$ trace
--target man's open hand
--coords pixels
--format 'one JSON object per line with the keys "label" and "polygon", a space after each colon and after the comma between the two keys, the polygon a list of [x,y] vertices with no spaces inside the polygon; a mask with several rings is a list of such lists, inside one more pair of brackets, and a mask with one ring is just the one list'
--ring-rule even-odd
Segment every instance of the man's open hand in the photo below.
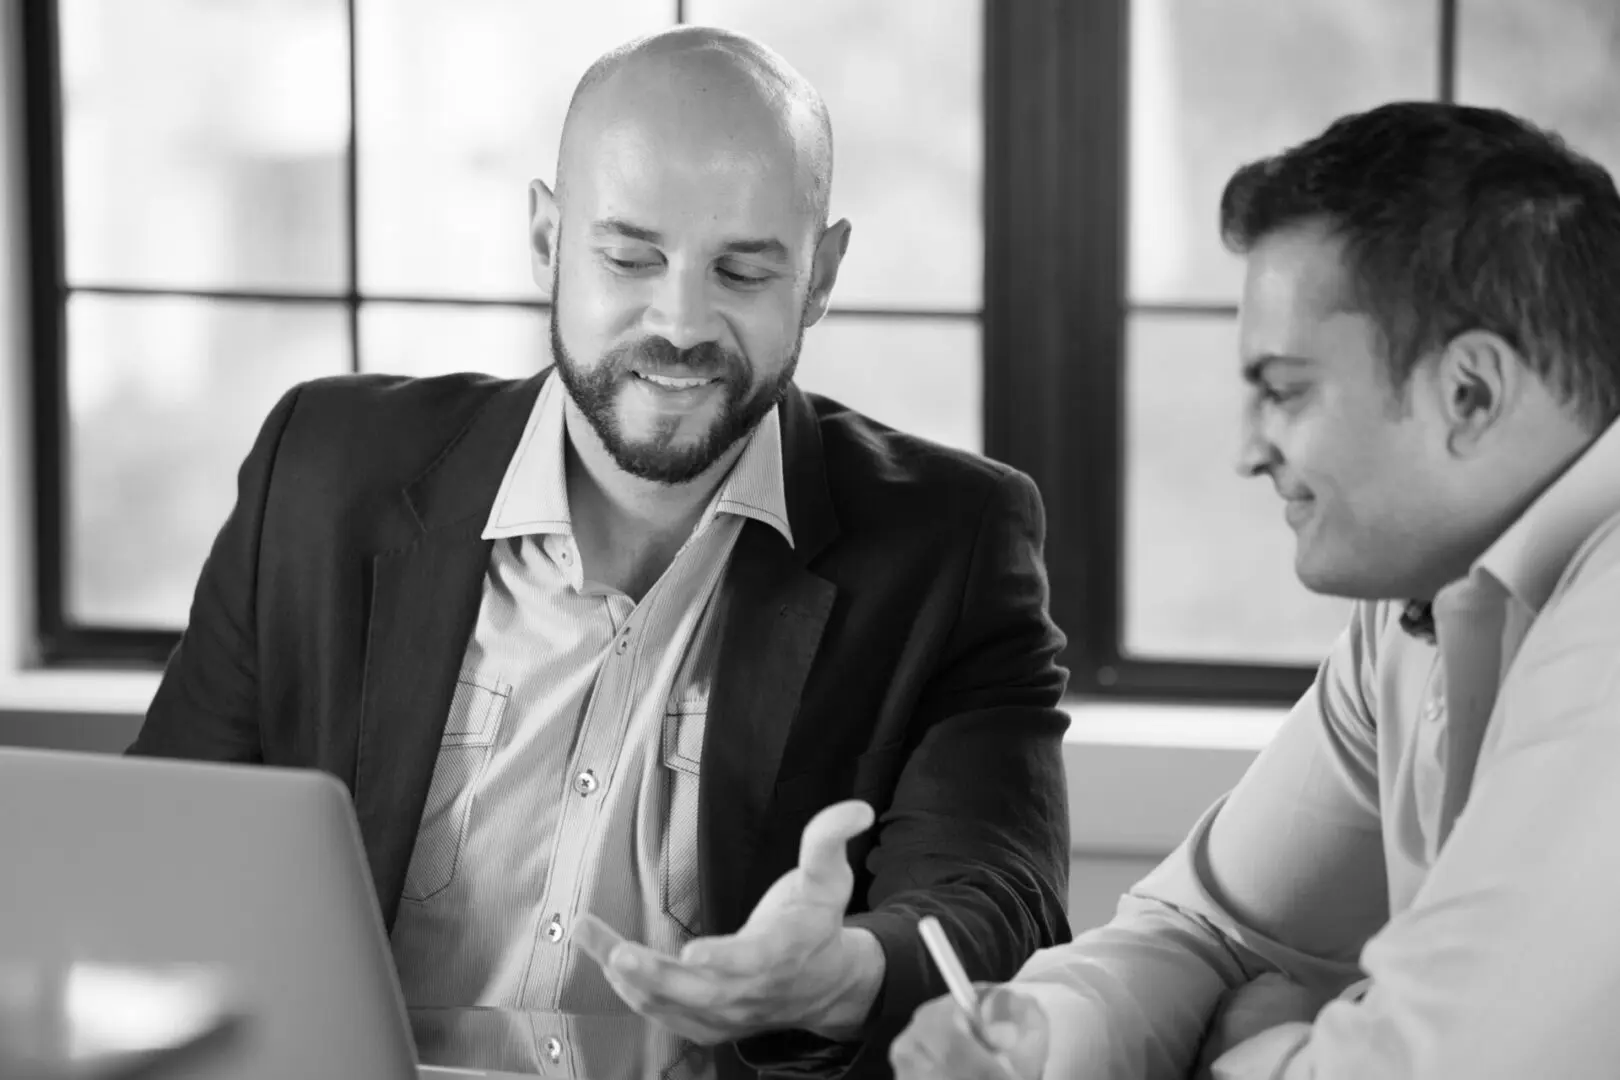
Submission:
{"label": "man's open hand", "polygon": [[875,812],[864,802],[846,801],[821,810],[807,825],[802,836],[799,865],[776,881],[761,899],[744,926],[736,934],[694,939],[674,958],[625,939],[592,915],[582,917],[577,938],[582,948],[599,963],[614,991],[635,1011],[696,1042],[711,1045],[774,1029],[801,1028],[836,1038],[854,1035],[863,1023],[883,978],[883,953],[873,934],[842,924],[854,884],[847,855],[847,843],[872,825]]}

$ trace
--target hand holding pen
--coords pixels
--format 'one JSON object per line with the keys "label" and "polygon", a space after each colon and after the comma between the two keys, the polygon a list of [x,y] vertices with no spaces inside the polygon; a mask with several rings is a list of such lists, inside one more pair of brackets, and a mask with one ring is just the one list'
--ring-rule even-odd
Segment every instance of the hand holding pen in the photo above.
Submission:
{"label": "hand holding pen", "polygon": [[899,1080],[927,1077],[945,1077],[960,1080],[1039,1080],[1047,1057],[1048,1027],[1044,1014],[1037,1002],[1007,986],[977,988],[968,977],[937,920],[927,916],[919,923],[919,932],[951,993],[920,1007],[907,1028],[891,1046],[890,1059]]}

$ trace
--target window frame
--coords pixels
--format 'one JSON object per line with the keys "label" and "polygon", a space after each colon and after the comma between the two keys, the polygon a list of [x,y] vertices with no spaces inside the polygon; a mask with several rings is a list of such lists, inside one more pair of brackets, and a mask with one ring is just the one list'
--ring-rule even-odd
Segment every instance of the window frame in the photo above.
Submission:
{"label": "window frame", "polygon": [[[1069,638],[1063,657],[1073,695],[1172,701],[1267,704],[1293,701],[1309,686],[1315,668],[1296,664],[1206,662],[1130,655],[1124,648],[1125,323],[1131,310],[1231,314],[1234,308],[1199,305],[1132,305],[1127,295],[1129,0],[983,0],[983,310],[841,308],[861,317],[971,318],[981,320],[984,453],[1029,474],[1043,493],[1052,616]],[[353,365],[359,366],[359,308],[366,301],[546,308],[546,303],[375,294],[359,290],[356,133],[355,0],[348,0],[350,129],[346,184],[350,209],[348,292],[328,295],[69,286],[66,278],[56,3],[44,0],[22,4],[29,237],[36,646],[41,664],[54,667],[161,667],[180,639],[180,632],[92,626],[72,619],[66,603],[70,505],[65,316],[70,291],[346,303]],[[1435,0],[1439,21],[1439,99],[1453,100],[1458,0]],[[672,0],[677,21],[686,21],[683,0]]]}
{"label": "window frame", "polygon": [[[1315,679],[1316,665],[1205,661],[1132,655],[1124,648],[1126,325],[1131,312],[1236,315],[1236,306],[1132,304],[1128,291],[1129,33],[1131,0],[1034,0],[997,5],[987,28],[986,160],[1003,166],[987,170],[985,322],[986,388],[986,452],[1027,472],[1042,490],[1048,521],[1046,549],[1054,618],[1069,636],[1065,657],[1073,695],[1174,702],[1270,705],[1294,702]],[[1438,100],[1454,101],[1458,0],[1437,0]]]}

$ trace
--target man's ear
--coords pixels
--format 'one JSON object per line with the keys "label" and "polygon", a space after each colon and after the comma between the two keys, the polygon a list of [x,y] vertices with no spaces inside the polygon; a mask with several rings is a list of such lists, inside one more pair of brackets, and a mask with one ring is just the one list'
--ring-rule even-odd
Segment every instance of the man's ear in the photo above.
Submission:
{"label": "man's ear", "polygon": [[552,290],[558,233],[559,214],[557,201],[551,190],[543,181],[536,179],[529,184],[529,229],[531,253],[531,273],[536,284],[549,299]]}
{"label": "man's ear", "polygon": [[809,294],[805,311],[804,326],[814,325],[825,314],[830,302],[830,296],[849,242],[852,224],[846,219],[841,219],[823,232],[813,257]]}
{"label": "man's ear", "polygon": [[1499,422],[1522,388],[1522,381],[1530,375],[1520,354],[1500,335],[1485,330],[1470,330],[1460,334],[1447,343],[1436,361],[1436,384],[1441,412],[1448,431],[1448,447],[1456,454],[1465,455],[1471,452]]}

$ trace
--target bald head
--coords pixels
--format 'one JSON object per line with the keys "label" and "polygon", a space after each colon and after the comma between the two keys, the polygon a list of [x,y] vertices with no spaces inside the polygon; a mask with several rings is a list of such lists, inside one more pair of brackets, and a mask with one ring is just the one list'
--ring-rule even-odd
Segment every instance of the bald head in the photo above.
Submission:
{"label": "bald head", "polygon": [[618,469],[638,479],[676,486],[722,466],[792,385],[804,331],[825,315],[852,229],[848,220],[827,223],[833,147],[826,109],[814,89],[774,53],[750,39],[712,28],[683,27],[632,42],[597,61],[582,79],[569,108],[559,153],[555,191],[538,179],[530,183],[530,243],[535,283],[552,296],[551,353],[576,412],[597,442],[574,443],[604,451]]}
{"label": "bald head", "polygon": [[592,148],[601,140],[630,132],[654,133],[696,160],[727,155],[749,155],[794,184],[793,195],[818,227],[826,226],[833,164],[832,126],[824,103],[815,88],[771,49],[748,37],[713,27],[681,26],[631,41],[594,61],[576,87],[565,121],[558,160],[557,197],[562,203],[580,168],[588,168]]}

